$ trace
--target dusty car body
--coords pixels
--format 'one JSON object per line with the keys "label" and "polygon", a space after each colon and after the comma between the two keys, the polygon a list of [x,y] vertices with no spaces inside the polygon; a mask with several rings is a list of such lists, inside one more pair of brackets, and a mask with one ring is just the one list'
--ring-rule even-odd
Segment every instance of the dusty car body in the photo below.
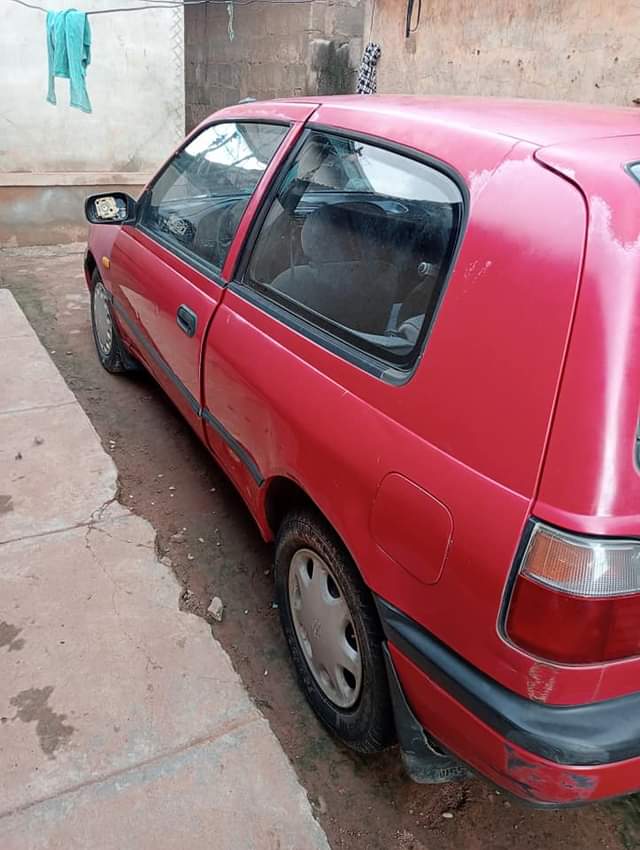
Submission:
{"label": "dusty car body", "polygon": [[118,372],[140,362],[154,376],[237,487],[266,540],[277,540],[276,569],[281,615],[301,685],[321,720],[347,743],[365,753],[386,746],[397,733],[409,772],[420,781],[439,781],[459,775],[458,759],[529,803],[558,805],[597,800],[640,789],[640,477],[636,460],[640,396],[640,187],[633,171],[640,152],[640,118],[632,110],[514,101],[389,97],[340,97],[237,105],[215,114],[194,130],[135,202],[125,196],[86,204],[91,226],[85,269],[93,296],[95,341],[104,366]]}

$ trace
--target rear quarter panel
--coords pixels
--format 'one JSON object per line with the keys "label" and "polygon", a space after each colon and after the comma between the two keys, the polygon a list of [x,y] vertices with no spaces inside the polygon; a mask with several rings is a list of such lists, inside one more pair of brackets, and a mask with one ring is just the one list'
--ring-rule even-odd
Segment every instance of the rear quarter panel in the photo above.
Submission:
{"label": "rear quarter panel", "polygon": [[589,226],[583,279],[557,412],[540,489],[538,507],[556,522],[591,534],[640,535],[640,477],[634,459],[640,391],[640,184],[624,169],[628,163],[640,160],[640,135],[625,138],[598,140],[569,147],[548,148],[538,152],[538,158],[580,186],[589,207]]}
{"label": "rear quarter panel", "polygon": [[[552,433],[534,512],[539,517],[561,527],[579,532],[617,537],[640,537],[640,475],[635,457],[640,401],[640,184],[625,170],[628,163],[640,161],[640,135],[547,148],[538,152],[537,158],[579,187],[589,208],[589,224],[583,276]],[[640,680],[640,659],[634,658],[598,666],[597,699],[605,699],[636,691]]]}

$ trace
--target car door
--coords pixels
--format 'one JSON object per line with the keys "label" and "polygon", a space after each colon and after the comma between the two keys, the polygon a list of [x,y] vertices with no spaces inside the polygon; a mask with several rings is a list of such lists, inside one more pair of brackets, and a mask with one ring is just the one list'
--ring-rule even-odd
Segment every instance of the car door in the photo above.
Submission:
{"label": "car door", "polygon": [[268,175],[270,164],[288,134],[296,134],[290,124],[280,119],[271,121],[219,120],[196,132],[170,160],[146,190],[140,202],[136,225],[124,227],[116,239],[110,258],[110,282],[117,321],[140,357],[192,424],[196,424],[200,416],[200,355],[207,328],[223,294],[222,268],[242,217],[261,179]]}

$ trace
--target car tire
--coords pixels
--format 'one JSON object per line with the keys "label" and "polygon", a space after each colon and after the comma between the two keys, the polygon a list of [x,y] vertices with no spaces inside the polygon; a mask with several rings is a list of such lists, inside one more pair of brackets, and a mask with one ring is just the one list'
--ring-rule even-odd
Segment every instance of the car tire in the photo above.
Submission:
{"label": "car tire", "polygon": [[93,336],[99,360],[104,369],[111,373],[120,373],[137,370],[137,362],[127,353],[113,318],[110,299],[107,291],[97,270],[92,274],[91,305],[91,315]]}
{"label": "car tire", "polygon": [[[371,596],[353,562],[334,532],[321,517],[310,511],[290,513],[280,528],[276,543],[275,566],[276,593],[281,621],[300,686],[313,710],[326,727],[349,748],[362,753],[379,752],[394,741],[393,715],[382,648],[383,635]],[[358,678],[351,672],[332,665],[336,651],[341,658],[347,641],[348,664],[352,664]],[[311,603],[305,602],[299,591],[301,582],[309,587],[315,582],[322,591],[314,590]],[[332,677],[337,684],[333,684],[321,662],[327,653],[330,657],[327,666],[339,671]],[[315,656],[311,642],[316,638],[327,642]],[[331,628],[347,610],[348,623]],[[311,628],[305,630],[301,622],[305,615],[307,624],[312,620]],[[325,600],[329,602],[328,614],[323,616]],[[310,636],[317,624],[318,636]]]}

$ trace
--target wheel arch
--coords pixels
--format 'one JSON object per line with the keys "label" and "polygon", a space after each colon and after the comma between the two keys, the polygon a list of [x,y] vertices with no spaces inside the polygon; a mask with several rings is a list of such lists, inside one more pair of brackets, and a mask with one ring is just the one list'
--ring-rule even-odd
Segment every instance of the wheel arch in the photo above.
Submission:
{"label": "wheel arch", "polygon": [[275,475],[264,484],[265,494],[263,498],[263,513],[266,523],[267,538],[272,540],[277,537],[280,526],[287,515],[293,511],[307,509],[318,515],[329,528],[350,558],[360,575],[363,582],[371,592],[366,581],[365,576],[351,548],[335,523],[322,508],[308,493],[302,485],[286,475]]}
{"label": "wheel arch", "polygon": [[317,504],[308,494],[301,485],[289,477],[282,475],[276,475],[264,483],[263,511],[266,522],[266,529],[270,538],[275,539],[282,523],[286,516],[295,509],[302,509],[306,508],[320,514],[336,533],[334,526]]}
{"label": "wheel arch", "polygon": [[[279,474],[265,483],[264,514],[268,524],[270,533],[274,538],[278,532],[278,527],[291,511],[308,509],[315,515],[321,526],[326,525],[325,537],[329,537],[344,553],[347,568],[352,565],[356,584],[355,592],[360,594],[361,615],[369,625],[368,635],[373,638],[372,653],[376,657],[378,643],[383,647],[385,642],[383,626],[373,592],[367,583],[358,562],[336,525],[298,482]],[[390,700],[388,674],[383,663],[383,676],[377,679],[379,685],[375,690],[384,707],[381,715],[378,711],[379,731],[362,749],[346,738],[344,726],[333,726],[318,707],[318,702],[310,696],[309,687],[303,684],[303,689],[313,709],[323,722],[349,746],[361,752],[377,752],[393,742],[397,734],[395,727],[395,718]],[[276,584],[283,625],[285,621],[283,613],[289,607],[282,597],[282,570],[278,570],[278,564],[276,560]],[[295,663],[297,657],[292,647],[289,633],[285,625],[285,630]],[[301,683],[305,681],[296,665]]]}
{"label": "wheel arch", "polygon": [[97,268],[97,263],[91,250],[88,249],[85,256],[84,263],[84,268],[86,281],[89,288],[91,290],[93,286],[93,275]]}

